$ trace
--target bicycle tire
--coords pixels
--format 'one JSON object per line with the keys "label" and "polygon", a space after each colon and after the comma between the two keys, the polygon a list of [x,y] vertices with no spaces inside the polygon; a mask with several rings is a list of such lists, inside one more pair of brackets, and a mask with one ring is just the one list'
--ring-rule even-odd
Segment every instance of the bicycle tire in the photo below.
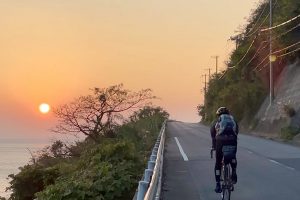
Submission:
{"label": "bicycle tire", "polygon": [[230,181],[230,168],[228,164],[224,166],[224,179],[225,187],[223,188],[222,195],[222,200],[230,200],[231,194],[231,188],[229,188],[229,185],[228,185]]}
{"label": "bicycle tire", "polygon": [[230,200],[231,196],[231,190],[229,189],[225,189],[224,191],[223,189],[222,196],[222,200]]}

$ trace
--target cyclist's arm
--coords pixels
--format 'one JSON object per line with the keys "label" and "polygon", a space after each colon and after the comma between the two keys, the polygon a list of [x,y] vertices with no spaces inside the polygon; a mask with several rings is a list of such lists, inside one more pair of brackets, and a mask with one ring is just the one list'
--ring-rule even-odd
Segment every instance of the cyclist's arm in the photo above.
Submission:
{"label": "cyclist's arm", "polygon": [[239,133],[239,127],[237,122],[235,120],[236,126],[236,135],[240,134]]}
{"label": "cyclist's arm", "polygon": [[215,124],[217,123],[213,123],[210,129],[211,136],[212,140],[212,148],[215,149],[216,147],[216,135]]}

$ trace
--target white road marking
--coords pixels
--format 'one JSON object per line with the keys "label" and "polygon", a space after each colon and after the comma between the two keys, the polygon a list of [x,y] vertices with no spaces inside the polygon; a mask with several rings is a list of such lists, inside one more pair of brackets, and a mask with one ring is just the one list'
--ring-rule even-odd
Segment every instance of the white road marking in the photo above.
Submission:
{"label": "white road marking", "polygon": [[274,160],[269,159],[269,161],[270,161],[276,164],[281,165],[280,163]]}
{"label": "white road marking", "polygon": [[248,150],[247,149],[248,153],[253,154],[253,152]]}
{"label": "white road marking", "polygon": [[182,146],[181,146],[177,137],[174,137],[180,152],[184,160],[184,161],[188,161],[188,158],[184,151],[183,152]]}
{"label": "white road marking", "polygon": [[269,159],[269,161],[281,166],[282,166],[290,170],[295,170],[295,168],[290,167],[276,161],[271,159]]}
{"label": "white road marking", "polygon": [[296,168],[288,167],[290,166],[285,166],[286,168],[294,171],[295,169]]}

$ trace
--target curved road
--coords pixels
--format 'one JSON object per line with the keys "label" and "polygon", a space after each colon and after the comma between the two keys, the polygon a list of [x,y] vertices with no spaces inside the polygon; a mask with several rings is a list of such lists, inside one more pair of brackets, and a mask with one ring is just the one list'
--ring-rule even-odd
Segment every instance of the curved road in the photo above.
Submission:
{"label": "curved road", "polygon": [[[238,158],[238,166],[237,170],[238,176],[238,182],[232,195],[232,200],[281,200],[285,199],[292,200],[300,200],[300,148],[268,140],[239,134],[237,160]],[[215,186],[214,175],[214,161],[210,157],[210,152],[211,142],[209,128],[200,124],[193,124],[178,122],[168,122],[167,127],[167,136],[165,146],[164,171],[164,178],[162,196],[162,200],[220,200],[220,195],[213,192]]]}

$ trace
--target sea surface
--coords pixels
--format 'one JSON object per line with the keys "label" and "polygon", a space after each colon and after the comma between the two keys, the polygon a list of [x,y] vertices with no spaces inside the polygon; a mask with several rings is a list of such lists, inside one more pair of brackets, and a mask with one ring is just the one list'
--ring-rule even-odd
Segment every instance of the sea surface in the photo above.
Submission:
{"label": "sea surface", "polygon": [[30,162],[31,158],[32,157],[30,152],[34,153],[35,152],[39,150],[40,150],[48,144],[36,143],[23,143],[17,142],[19,143],[0,143],[0,196],[7,197],[9,196],[10,192],[5,192],[7,186],[8,188],[10,179],[8,179],[8,175],[11,174],[15,174],[19,172],[20,171],[18,168]]}

